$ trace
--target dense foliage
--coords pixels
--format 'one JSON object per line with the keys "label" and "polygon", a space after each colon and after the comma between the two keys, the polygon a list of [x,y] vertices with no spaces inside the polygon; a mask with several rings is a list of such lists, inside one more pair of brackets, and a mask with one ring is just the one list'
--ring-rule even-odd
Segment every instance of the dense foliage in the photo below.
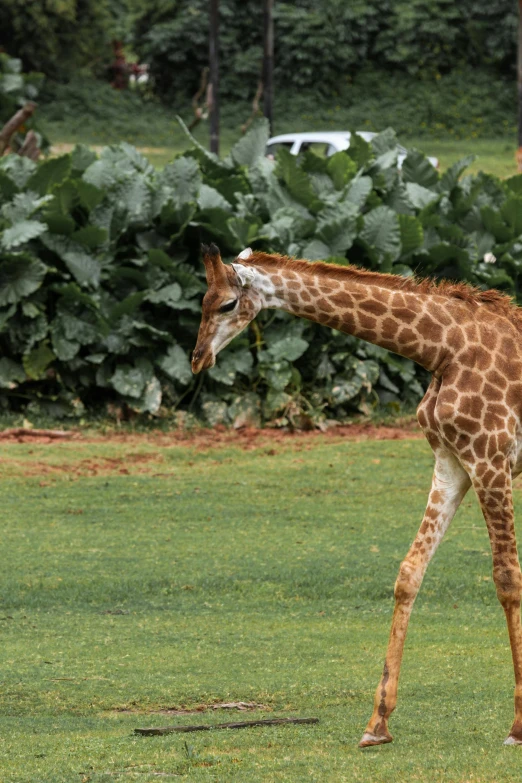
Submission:
{"label": "dense foliage", "polygon": [[110,42],[112,38],[124,38],[128,28],[130,11],[136,0],[48,0],[44,2],[21,2],[17,0],[3,0],[0,4],[0,49],[22,59],[25,70],[43,72],[46,76],[67,79],[75,68],[84,68],[101,73],[111,56]]}
{"label": "dense foliage", "polygon": [[300,423],[329,418],[341,419],[356,409],[367,411],[379,403],[416,402],[427,376],[410,362],[347,336],[278,311],[265,313],[222,354],[213,370],[194,379],[190,372],[189,353],[194,346],[200,315],[200,299],[205,287],[199,252],[200,241],[215,240],[228,261],[247,246],[345,264],[347,259],[370,268],[404,275],[419,274],[467,280],[483,287],[497,286],[518,296],[522,291],[522,175],[503,182],[487,175],[461,176],[470,160],[462,161],[440,176],[420,152],[409,150],[400,172],[397,166],[398,146],[391,128],[367,143],[355,136],[349,150],[324,159],[309,152],[300,160],[281,149],[276,164],[263,156],[269,129],[262,120],[232,148],[229,158],[222,161],[197,144],[158,173],[137,150],[127,144],[106,148],[99,157],[81,145],[70,154],[37,165],[13,155],[0,161],[0,383],[3,405],[35,407],[62,415],[110,401],[153,414],[174,406],[202,413],[210,422],[267,419]]}
{"label": "dense foliage", "polygon": [[[358,0],[348,3],[343,0],[298,0],[274,3],[275,77],[277,89],[309,90],[317,94],[343,95],[358,73],[368,67],[387,72],[401,72],[434,82],[443,74],[463,68],[491,67],[497,75],[513,77],[516,60],[517,8],[513,0],[463,0],[457,4],[449,0],[410,0],[403,2],[388,0]],[[170,99],[195,93],[202,69],[208,62],[208,0],[148,0],[137,20],[134,45],[142,60],[149,62],[159,94]],[[259,77],[262,46],[262,4],[253,0],[220,0],[220,45],[222,56],[221,89],[224,96],[246,99],[254,94]]]}

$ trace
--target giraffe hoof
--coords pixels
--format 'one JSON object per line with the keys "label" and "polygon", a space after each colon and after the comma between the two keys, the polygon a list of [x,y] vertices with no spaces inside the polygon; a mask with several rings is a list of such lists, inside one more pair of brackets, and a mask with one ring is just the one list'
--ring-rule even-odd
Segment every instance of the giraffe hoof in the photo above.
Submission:
{"label": "giraffe hoof", "polygon": [[509,735],[504,742],[504,745],[522,745],[522,740],[515,737],[511,735]]}
{"label": "giraffe hoof", "polygon": [[362,748],[384,744],[392,742],[393,738],[390,734],[382,735],[376,735],[369,732],[365,732],[362,737],[358,747]]}

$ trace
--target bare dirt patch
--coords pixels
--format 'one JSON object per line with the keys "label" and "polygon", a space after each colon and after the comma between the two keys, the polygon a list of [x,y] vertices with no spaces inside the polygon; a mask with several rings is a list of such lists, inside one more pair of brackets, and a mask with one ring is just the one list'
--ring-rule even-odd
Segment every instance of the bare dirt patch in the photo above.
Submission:
{"label": "bare dirt patch", "polygon": [[6,457],[0,457],[0,465],[15,469],[20,475],[29,476],[43,476],[51,478],[56,475],[67,474],[74,478],[115,474],[127,475],[131,474],[150,473],[153,469],[152,465],[163,462],[164,456],[160,453],[129,453],[121,458],[100,457],[79,459],[75,462],[67,462],[55,464],[38,460],[31,461]]}
{"label": "bare dirt patch", "polygon": [[[201,450],[223,447],[236,447],[247,451],[271,445],[292,445],[299,443],[327,442],[349,440],[359,441],[364,440],[389,440],[420,439],[424,437],[415,421],[411,420],[399,426],[381,426],[368,423],[358,423],[336,426],[323,431],[318,430],[308,431],[295,431],[266,428],[262,429],[246,427],[236,430],[219,425],[211,429],[203,428],[188,430],[176,430],[168,431],[156,430],[140,433],[123,430],[100,434],[87,433],[78,435],[80,441],[87,443],[113,442],[119,444],[135,445],[145,443],[160,447],[183,445]],[[0,432],[0,443],[3,436]]]}

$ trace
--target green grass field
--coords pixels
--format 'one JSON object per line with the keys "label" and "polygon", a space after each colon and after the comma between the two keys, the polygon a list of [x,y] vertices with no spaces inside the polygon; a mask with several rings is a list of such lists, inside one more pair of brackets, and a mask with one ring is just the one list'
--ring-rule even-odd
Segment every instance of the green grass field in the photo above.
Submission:
{"label": "green grass field", "polygon": [[[429,569],[413,615],[402,672],[399,705],[392,721],[393,744],[361,752],[356,746],[371,711],[373,692],[381,672],[392,609],[394,576],[421,520],[432,469],[431,453],[422,440],[355,442],[328,436],[257,442],[247,451],[230,444],[208,449],[184,444],[150,434],[125,440],[65,441],[49,445],[2,442],[0,454],[4,477],[1,488],[3,557],[0,620],[2,635],[0,734],[0,780],[4,783],[182,779],[190,781],[321,782],[430,781],[491,783],[521,780],[522,748],[501,745],[511,725],[513,680],[507,633],[491,580],[488,540],[476,501],[468,497]],[[223,722],[228,720],[296,715],[320,717],[320,724],[153,737],[135,737],[133,729],[140,726]],[[153,714],[156,709],[250,700],[270,709],[238,714],[222,710],[179,716]],[[515,497],[520,512],[522,491]]]}
{"label": "green grass field", "polygon": [[[161,168],[176,155],[188,149],[189,145],[176,120],[176,111],[156,104],[145,105],[140,111],[128,114],[129,108],[123,103],[124,112],[120,115],[113,107],[107,106],[108,121],[103,121],[103,115],[90,116],[80,112],[74,116],[67,114],[58,120],[55,113],[49,116],[51,106],[42,106],[42,128],[52,141],[54,154],[66,151],[79,142],[98,147],[123,141],[127,141],[139,147],[154,166]],[[441,171],[470,153],[478,157],[467,171],[475,173],[481,170],[503,177],[511,176],[517,173],[515,156],[517,139],[504,136],[489,139],[479,138],[458,139],[421,137],[414,134],[408,137],[401,135],[400,140],[406,147],[417,147],[427,154],[440,158]],[[234,108],[225,106],[222,124],[220,153],[224,156],[241,135],[241,126],[249,116],[249,107]],[[305,119],[298,115],[283,115],[277,115],[275,132],[280,133],[313,130],[342,130],[348,127],[343,119],[339,119],[339,125],[323,124],[312,116]],[[202,122],[193,131],[195,137],[206,147],[209,142],[209,122]],[[192,112],[185,105],[178,110],[188,124],[192,118]]]}

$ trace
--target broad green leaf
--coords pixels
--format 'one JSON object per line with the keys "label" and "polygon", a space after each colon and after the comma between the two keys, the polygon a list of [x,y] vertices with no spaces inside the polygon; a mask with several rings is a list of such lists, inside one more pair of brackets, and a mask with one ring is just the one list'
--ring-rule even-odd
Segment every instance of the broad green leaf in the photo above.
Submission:
{"label": "broad green leaf", "polygon": [[476,155],[471,154],[456,162],[441,175],[437,188],[441,192],[450,192],[458,183],[462,173],[476,159]]}
{"label": "broad green leaf", "polygon": [[71,166],[71,155],[68,154],[57,158],[52,158],[44,162],[39,164],[37,169],[27,182],[27,187],[42,195],[48,193],[54,185],[61,183],[67,177],[70,172]]}
{"label": "broad green leaf", "polygon": [[166,186],[173,191],[175,199],[178,204],[182,204],[196,200],[202,183],[201,174],[198,164],[192,157],[179,157],[171,163],[167,164],[159,175],[158,180],[161,186]]}
{"label": "broad green leaf", "polygon": [[141,413],[146,412],[153,414],[157,413],[160,407],[162,399],[162,393],[160,381],[155,377],[154,377],[147,381],[146,381],[144,389],[139,399],[136,400],[132,399],[128,401],[131,408],[137,412]]}
{"label": "broad green leaf", "polygon": [[235,164],[248,167],[253,165],[257,159],[265,155],[266,145],[270,135],[270,130],[268,121],[265,117],[255,120],[247,132],[231,149],[230,156]]}
{"label": "broad green leaf", "polygon": [[346,191],[346,199],[356,205],[357,207],[362,208],[372,190],[373,184],[371,177],[367,176],[362,176],[353,180],[348,187]]}
{"label": "broad green leaf", "polygon": [[413,182],[426,188],[432,188],[437,182],[439,177],[436,170],[424,154],[418,150],[412,149],[408,153],[402,165],[402,177],[405,182]]}
{"label": "broad green leaf", "polygon": [[487,204],[480,209],[480,213],[485,229],[494,236],[498,242],[506,242],[513,238],[513,232],[510,226],[507,226],[498,211]]}
{"label": "broad green leaf", "polygon": [[161,303],[169,305],[176,302],[181,298],[182,290],[178,283],[172,283],[156,291],[151,291],[146,295],[146,299],[151,302],[156,304]]}
{"label": "broad green leaf", "polygon": [[141,396],[145,388],[146,381],[142,370],[137,367],[127,364],[123,364],[118,366],[116,370],[110,379],[111,386],[122,395],[137,399]]}
{"label": "broad green leaf", "polygon": [[396,133],[392,128],[388,127],[383,131],[372,138],[370,142],[371,147],[376,157],[379,157],[390,151],[395,151],[398,145]]}
{"label": "broad green leaf", "polygon": [[173,267],[173,261],[171,257],[164,251],[160,249],[155,248],[151,248],[148,252],[148,257],[151,263],[166,270],[171,270]]}
{"label": "broad green leaf", "polygon": [[291,362],[296,361],[308,349],[308,342],[302,338],[295,336],[287,336],[271,344],[267,351],[275,362],[284,359]]}
{"label": "broad green leaf", "polygon": [[89,212],[95,209],[103,200],[105,195],[103,190],[90,183],[83,180],[76,181],[77,192],[81,203]]}
{"label": "broad green leaf", "polygon": [[278,174],[284,181],[291,196],[298,202],[302,204],[313,212],[318,210],[322,205],[318,200],[312,188],[308,175],[299,166],[296,157],[291,154],[286,148],[282,147],[278,152],[276,170]]}
{"label": "broad green leaf", "polygon": [[18,302],[40,288],[47,269],[45,265],[30,256],[10,254],[5,256],[0,262],[0,307]]}
{"label": "broad green leaf", "polygon": [[413,182],[408,182],[406,185],[406,191],[409,199],[413,207],[418,210],[421,210],[439,198],[437,193],[424,187],[423,186]]}
{"label": "broad green leaf", "polygon": [[47,342],[42,342],[29,353],[23,356],[23,367],[28,377],[33,380],[38,380],[43,377],[48,366],[53,362],[56,357],[54,353],[49,347]]}
{"label": "broad green leaf", "polygon": [[394,260],[399,256],[401,248],[401,236],[397,214],[388,207],[384,206],[380,206],[364,215],[364,227],[360,233],[360,237],[367,246],[374,249],[381,256],[387,256]]}
{"label": "broad green leaf", "polygon": [[272,362],[264,371],[264,375],[269,386],[273,389],[280,392],[286,388],[292,379],[292,365],[286,360]]}
{"label": "broad green leaf", "polygon": [[329,246],[319,239],[314,239],[305,244],[301,252],[302,257],[311,261],[324,260],[334,254]]}
{"label": "broad green leaf", "polygon": [[206,184],[202,184],[200,189],[197,201],[199,209],[203,211],[210,209],[216,209],[216,208],[231,212],[233,210],[232,206],[223,196],[218,190]]}
{"label": "broad green leaf", "polygon": [[350,401],[356,397],[362,389],[364,381],[361,377],[356,375],[349,379],[338,377],[333,384],[331,392],[332,401],[334,405],[342,405]]}
{"label": "broad green leaf", "polygon": [[38,209],[53,200],[53,197],[48,195],[38,198],[38,194],[30,190],[15,195],[10,203],[5,204],[1,210],[2,215],[13,224],[31,217]]}
{"label": "broad green leaf", "polygon": [[5,230],[2,234],[0,240],[2,246],[6,251],[24,244],[46,232],[47,228],[47,224],[34,220],[21,220]]}
{"label": "broad green leaf", "polygon": [[96,152],[83,144],[77,144],[72,151],[71,156],[71,165],[72,171],[76,174],[82,174],[97,158]]}
{"label": "broad green leaf", "polygon": [[359,169],[365,167],[370,162],[374,155],[371,144],[354,131],[351,131],[350,136],[350,143],[346,153],[352,158]]}
{"label": "broad green leaf", "polygon": [[14,389],[20,383],[26,379],[26,373],[22,366],[18,363],[8,358],[4,357],[0,359],[0,388],[7,389]]}
{"label": "broad green leaf", "polygon": [[340,151],[328,158],[327,165],[327,172],[331,178],[334,185],[337,190],[342,190],[345,185],[351,180],[356,173],[357,169],[356,164],[345,151]]}
{"label": "broad green leaf", "polygon": [[260,223],[249,220],[245,218],[231,217],[226,224],[229,231],[235,238],[237,241],[237,245],[241,250],[253,243],[257,238],[260,227]]}
{"label": "broad green leaf", "polygon": [[28,180],[37,168],[37,164],[26,156],[12,155],[7,155],[0,158],[0,168],[11,180],[19,190],[25,187]]}
{"label": "broad green leaf", "polygon": [[101,325],[100,320],[89,311],[84,311],[81,317],[60,306],[54,324],[65,337],[69,341],[77,342],[83,345],[88,345],[94,343],[103,331]]}
{"label": "broad green leaf", "polygon": [[80,342],[70,340],[66,337],[61,319],[57,318],[51,327],[51,337],[53,350],[57,357],[61,361],[69,361],[76,356],[80,348]]}
{"label": "broad green leaf", "polygon": [[424,239],[424,235],[422,225],[418,218],[409,215],[399,214],[398,217],[402,250],[402,255],[405,255],[422,246]]}
{"label": "broad green leaf", "polygon": [[356,216],[343,216],[341,214],[337,220],[334,219],[329,222],[323,222],[317,234],[317,238],[329,248],[329,256],[343,256],[346,251],[352,246],[357,234]]}
{"label": "broad green leaf", "polygon": [[82,177],[82,181],[97,188],[102,191],[109,189],[117,183],[119,178],[117,170],[112,166],[108,164],[107,160],[98,159],[88,166],[83,173]]}
{"label": "broad green leaf", "polygon": [[46,235],[42,240],[46,247],[54,252],[63,262],[67,268],[73,275],[80,285],[89,285],[95,287],[99,284],[101,272],[101,266],[99,261],[91,255],[80,245],[72,241],[67,237]]}
{"label": "broad green leaf", "polygon": [[[208,370],[209,376],[215,380],[228,386],[232,386],[238,372],[246,373],[251,369],[253,362],[251,354],[247,351],[241,352],[239,356],[231,352],[225,352],[218,355],[216,364]],[[251,358],[245,360],[245,356],[241,355],[242,352],[246,354]]]}
{"label": "broad green leaf", "polygon": [[166,354],[157,361],[158,366],[168,375],[168,377],[184,386],[188,385],[192,381],[193,377],[189,359],[185,350],[179,345],[169,346]]}
{"label": "broad green leaf", "polygon": [[504,183],[510,191],[518,196],[522,195],[522,174],[517,174],[505,180],[504,179]]}
{"label": "broad green leaf", "polygon": [[513,195],[506,200],[502,206],[500,211],[502,216],[505,221],[511,228],[514,236],[519,236],[522,232],[522,196],[517,196]]}
{"label": "broad green leaf", "polygon": [[107,238],[107,230],[96,226],[88,225],[74,232],[71,236],[71,240],[89,249],[95,249],[104,243]]}
{"label": "broad green leaf", "polygon": [[17,187],[12,179],[0,168],[0,196],[3,201],[7,201],[11,199],[17,192]]}

